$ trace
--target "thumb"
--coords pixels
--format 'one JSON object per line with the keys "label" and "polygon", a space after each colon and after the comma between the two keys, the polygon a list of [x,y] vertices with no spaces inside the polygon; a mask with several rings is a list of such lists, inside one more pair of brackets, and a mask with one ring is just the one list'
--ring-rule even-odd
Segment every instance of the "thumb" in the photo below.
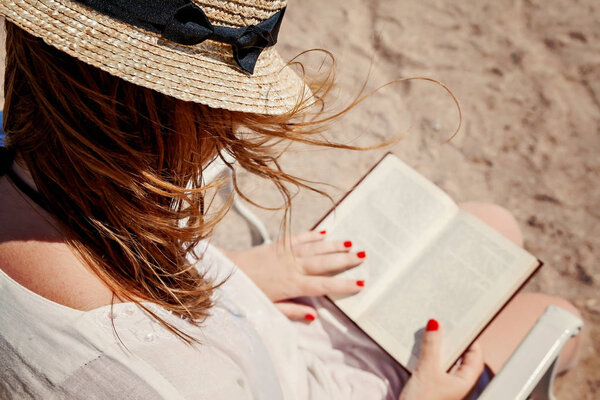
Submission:
{"label": "thumb", "polygon": [[436,371],[440,369],[441,363],[442,339],[442,331],[439,323],[434,319],[430,319],[427,324],[422,340],[418,363],[416,369],[422,371]]}

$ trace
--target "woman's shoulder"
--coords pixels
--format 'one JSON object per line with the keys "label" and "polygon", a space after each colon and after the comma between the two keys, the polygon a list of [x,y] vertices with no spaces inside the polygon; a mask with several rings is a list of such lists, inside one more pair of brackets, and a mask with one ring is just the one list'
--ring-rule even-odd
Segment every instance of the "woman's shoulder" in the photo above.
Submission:
{"label": "woman's shoulder", "polygon": [[[21,398],[18,394],[12,395],[13,382],[30,391],[59,390],[69,394],[69,398],[85,398],[96,390],[104,398],[121,397],[112,395],[111,390],[130,394],[136,398],[197,398],[198,393],[203,398],[251,398],[253,392],[269,393],[265,398],[280,398],[280,388],[267,351],[249,322],[226,301],[218,299],[209,317],[198,327],[154,304],[142,303],[154,314],[197,338],[198,344],[191,346],[182,341],[146,312],[132,303],[120,303],[84,311],[74,309],[52,301],[29,290],[4,273],[0,271],[0,308],[4,310],[0,327],[0,361],[14,366],[10,371],[0,372],[0,397]],[[27,368],[32,365],[36,366],[34,374],[28,373]],[[93,380],[99,384],[85,386],[86,380]],[[127,388],[133,383],[140,388]],[[39,394],[39,398],[52,397]],[[46,386],[49,381],[54,389]]]}
{"label": "woman's shoulder", "polygon": [[9,240],[0,242],[0,269],[9,277],[17,283],[32,292],[51,301],[76,310],[91,310],[111,303],[112,293],[98,278],[85,268],[64,243],[48,242],[29,240],[21,241]]}
{"label": "woman's shoulder", "polygon": [[26,201],[5,178],[0,178],[0,268],[6,275],[25,288],[49,300],[74,309],[88,310],[111,303],[112,292],[79,261],[49,222],[44,211]]}

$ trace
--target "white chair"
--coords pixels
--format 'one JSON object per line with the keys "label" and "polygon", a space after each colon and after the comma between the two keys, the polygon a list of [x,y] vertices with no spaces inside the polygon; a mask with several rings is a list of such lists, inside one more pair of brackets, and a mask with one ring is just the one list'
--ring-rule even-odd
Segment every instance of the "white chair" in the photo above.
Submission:
{"label": "white chair", "polygon": [[[558,358],[566,342],[579,333],[583,325],[582,319],[563,309],[555,306],[549,306],[503,367],[493,379],[480,396],[478,400],[524,400],[530,398],[534,400],[555,400],[552,390]],[[205,182],[210,182],[220,177],[230,178],[223,189],[223,194],[228,196],[234,192],[231,177],[235,161],[229,154],[222,154],[223,159],[218,157],[204,170],[203,175]],[[247,221],[252,233],[252,245],[271,242],[267,229],[257,216],[252,213],[239,199],[234,198],[234,209]]]}
{"label": "white chair", "polygon": [[559,355],[566,342],[579,333],[583,325],[582,319],[563,309],[555,306],[549,306],[500,371],[491,381],[479,398],[481,400],[524,400],[530,398],[536,400],[555,400],[552,390]]}
{"label": "white chair", "polygon": [[271,243],[272,241],[267,229],[260,219],[255,214],[250,211],[248,207],[239,200],[235,194],[232,180],[232,176],[235,160],[231,155],[225,152],[221,152],[221,155],[216,158],[204,168],[203,173],[204,182],[211,182],[218,178],[223,178],[227,179],[226,184],[220,189],[220,194],[227,197],[233,194],[234,198],[233,209],[241,216],[245,219],[250,229],[252,246]]}

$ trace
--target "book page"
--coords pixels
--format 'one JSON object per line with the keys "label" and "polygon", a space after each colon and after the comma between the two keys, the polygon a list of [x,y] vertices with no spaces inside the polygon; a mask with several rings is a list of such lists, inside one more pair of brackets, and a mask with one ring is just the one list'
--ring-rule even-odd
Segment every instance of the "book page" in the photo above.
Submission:
{"label": "book page", "polygon": [[367,254],[366,262],[357,267],[337,275],[349,279],[365,279],[366,287],[358,295],[344,297],[340,296],[332,297],[338,307],[351,317],[360,315],[369,302],[377,297],[381,291],[380,285],[390,278],[386,275],[397,275],[443,227],[457,211],[457,206],[444,192],[392,155],[387,155],[342,202],[339,206],[320,223],[317,229],[327,229],[329,240],[353,240],[353,250],[365,250]]}
{"label": "book page", "polygon": [[429,318],[437,318],[444,330],[443,364],[447,370],[489,321],[534,270],[538,264],[537,259],[467,212],[461,211],[419,258],[412,263],[405,273],[392,280],[378,298],[355,322],[403,365],[412,371],[416,364],[423,328]]}

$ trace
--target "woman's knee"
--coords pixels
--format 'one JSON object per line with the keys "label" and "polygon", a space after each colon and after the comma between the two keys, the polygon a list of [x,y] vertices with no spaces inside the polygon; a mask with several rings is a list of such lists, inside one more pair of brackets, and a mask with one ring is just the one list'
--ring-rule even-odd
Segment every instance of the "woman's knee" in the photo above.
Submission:
{"label": "woman's knee", "polygon": [[548,294],[536,292],[525,292],[517,295],[515,299],[520,306],[536,311],[533,312],[539,316],[545,311],[548,306],[553,305],[564,309],[576,315],[580,318],[582,318],[581,314],[575,306],[567,300],[563,298],[554,296]]}
{"label": "woman's knee", "polygon": [[459,203],[460,208],[469,212],[483,221],[512,241],[522,247],[523,245],[523,236],[520,228],[515,218],[511,212],[500,206],[492,203],[476,202],[465,202],[460,204]]}

